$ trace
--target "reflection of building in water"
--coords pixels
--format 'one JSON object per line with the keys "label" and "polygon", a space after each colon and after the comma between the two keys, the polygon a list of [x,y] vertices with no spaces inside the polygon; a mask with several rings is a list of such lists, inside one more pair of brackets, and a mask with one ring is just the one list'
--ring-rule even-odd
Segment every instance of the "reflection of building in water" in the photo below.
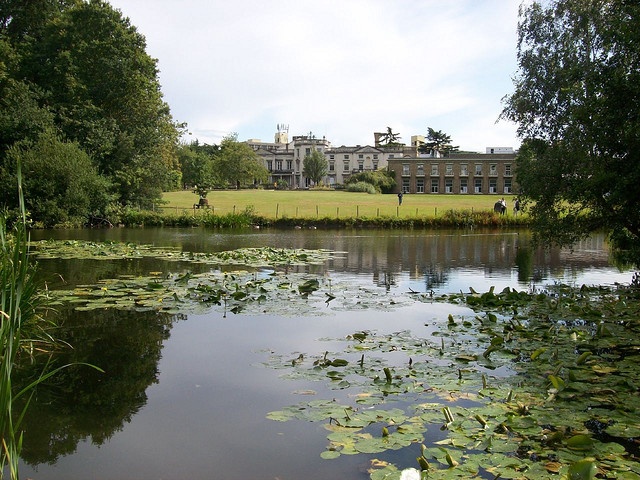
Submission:
{"label": "reflection of building in water", "polygon": [[609,262],[603,237],[597,237],[577,243],[573,250],[547,249],[529,249],[529,234],[482,232],[466,233],[458,231],[419,231],[385,232],[381,235],[370,231],[353,231],[327,234],[322,240],[322,248],[347,253],[330,261],[327,266],[330,270],[360,273],[371,273],[373,282],[381,287],[393,283],[401,273],[414,280],[423,280],[427,289],[446,283],[449,272],[456,269],[482,269],[486,277],[517,271],[519,281],[527,281],[573,271],[580,271],[593,266],[606,266]]}

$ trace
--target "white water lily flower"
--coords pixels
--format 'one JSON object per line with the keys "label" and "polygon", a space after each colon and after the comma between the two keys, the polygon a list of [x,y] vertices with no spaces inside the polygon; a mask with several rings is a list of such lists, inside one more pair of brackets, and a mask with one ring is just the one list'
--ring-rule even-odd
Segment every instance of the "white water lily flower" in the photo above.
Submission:
{"label": "white water lily flower", "polygon": [[401,473],[400,480],[421,480],[421,476],[420,471],[414,468],[409,468],[401,471]]}

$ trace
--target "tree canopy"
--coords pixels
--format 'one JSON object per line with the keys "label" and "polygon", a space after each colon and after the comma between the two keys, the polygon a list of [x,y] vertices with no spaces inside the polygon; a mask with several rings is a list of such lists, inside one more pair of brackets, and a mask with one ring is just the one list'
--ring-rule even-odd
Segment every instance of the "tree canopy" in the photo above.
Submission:
{"label": "tree canopy", "polygon": [[238,142],[237,138],[237,134],[234,133],[222,139],[219,152],[215,158],[214,167],[217,176],[220,181],[228,185],[237,186],[241,186],[258,182],[267,181],[269,173],[262,163],[256,152],[247,144],[243,142]]}
{"label": "tree canopy", "polygon": [[312,181],[317,185],[321,183],[323,178],[327,175],[328,169],[328,163],[323,153],[315,149],[309,153],[311,154],[306,155],[304,159],[303,170],[303,175]]}
{"label": "tree canopy", "polygon": [[618,252],[636,265],[640,265],[640,217],[636,189],[640,182],[640,37],[640,6],[637,2],[605,0],[556,0],[547,2],[534,2],[521,7],[518,31],[518,74],[514,81],[516,91],[505,97],[502,117],[515,122],[523,142],[515,166],[523,204],[530,204],[536,238],[544,242],[568,245],[599,229],[608,231]]}
{"label": "tree canopy", "polygon": [[386,146],[395,146],[400,145],[399,141],[401,137],[399,133],[394,133],[391,127],[387,127],[387,132],[380,135],[380,143]]}
{"label": "tree canopy", "polygon": [[427,142],[419,148],[422,153],[430,153],[436,157],[443,156],[448,156],[449,153],[457,151],[459,147],[452,145],[451,137],[440,130],[437,131],[430,127],[428,127]]}
{"label": "tree canopy", "polygon": [[[0,3],[0,121],[0,165],[10,161],[6,153],[14,143],[28,140],[34,142],[44,132],[54,131],[54,135],[64,142],[72,142],[90,158],[92,166],[111,186],[114,200],[121,204],[148,206],[159,198],[163,189],[174,188],[179,184],[180,174],[177,156],[177,143],[181,126],[173,122],[168,105],[163,100],[159,82],[156,61],[147,54],[145,40],[121,13],[102,0],[32,0],[28,1],[9,0]],[[11,200],[3,195],[2,202],[11,207]],[[0,185],[6,186],[7,178],[0,178]]]}

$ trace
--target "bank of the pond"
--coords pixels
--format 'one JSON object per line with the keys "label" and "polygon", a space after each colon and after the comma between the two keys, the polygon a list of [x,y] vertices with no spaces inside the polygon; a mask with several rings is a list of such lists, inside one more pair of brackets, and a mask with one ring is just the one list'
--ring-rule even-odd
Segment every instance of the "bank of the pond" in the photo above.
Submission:
{"label": "bank of the pond", "polygon": [[269,218],[254,214],[249,210],[238,213],[231,213],[219,215],[211,211],[195,213],[185,210],[180,213],[174,213],[134,210],[128,210],[120,216],[118,223],[126,227],[146,226],[236,228],[257,227],[292,228],[368,228],[391,229],[424,228],[439,228],[502,227],[517,228],[530,226],[530,217],[526,215],[500,215],[490,211],[456,210],[448,210],[437,216],[396,217],[392,216],[354,216],[292,217]]}

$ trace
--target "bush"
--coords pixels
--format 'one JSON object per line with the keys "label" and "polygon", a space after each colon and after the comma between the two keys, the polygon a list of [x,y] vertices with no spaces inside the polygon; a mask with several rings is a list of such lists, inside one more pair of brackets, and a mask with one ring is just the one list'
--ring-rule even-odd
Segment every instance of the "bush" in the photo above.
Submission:
{"label": "bush", "polygon": [[[35,142],[19,142],[8,150],[5,164],[0,174],[0,178],[4,186],[16,184],[16,165],[21,161],[25,202],[33,221],[48,227],[64,224],[82,225],[89,216],[103,214],[110,199],[108,193],[109,183],[99,175],[90,157],[75,143],[63,142],[52,133],[45,133]],[[15,200],[8,197],[6,203],[16,209]]]}
{"label": "bush", "polygon": [[346,188],[347,191],[352,192],[359,192],[373,194],[377,194],[376,188],[372,184],[365,182],[357,182],[355,183],[349,183]]}
{"label": "bush", "polygon": [[348,190],[348,184],[353,184],[361,182],[372,184],[377,192],[386,193],[393,193],[397,184],[393,175],[392,172],[377,170],[378,171],[362,172],[352,175],[346,182]]}

